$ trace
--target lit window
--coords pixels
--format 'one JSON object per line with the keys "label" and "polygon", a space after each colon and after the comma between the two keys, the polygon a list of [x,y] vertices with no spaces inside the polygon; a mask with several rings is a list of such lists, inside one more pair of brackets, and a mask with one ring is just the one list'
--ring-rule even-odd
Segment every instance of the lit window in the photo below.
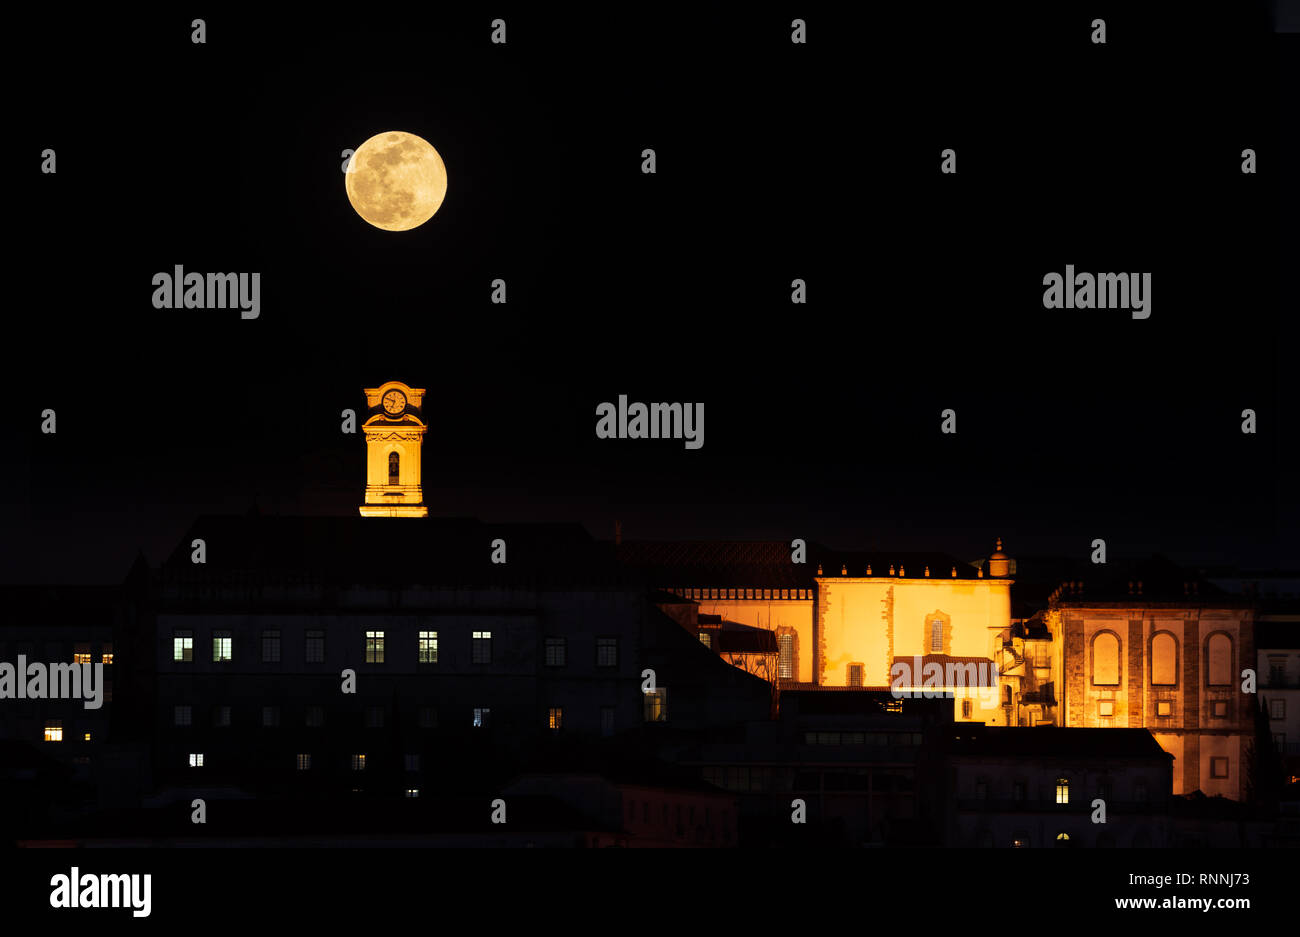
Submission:
{"label": "lit window", "polygon": [[305,653],[305,662],[310,663],[323,663],[325,659],[325,635],[323,630],[310,630],[306,632]]}
{"label": "lit window", "polygon": [[180,727],[187,727],[192,725],[192,707],[189,705],[176,705],[174,708],[174,725]]}
{"label": "lit window", "polygon": [[615,726],[615,707],[611,706],[603,706],[601,709],[601,732],[602,736],[609,736],[614,734]]}
{"label": "lit window", "polygon": [[653,691],[644,693],[644,721],[649,722],[667,722],[667,688],[661,687]]}
{"label": "lit window", "polygon": [[223,631],[213,632],[213,662],[229,662],[232,658],[232,638],[230,632]]}
{"label": "lit window", "polygon": [[1116,635],[1110,632],[1099,632],[1092,641],[1092,681],[1095,686],[1116,686],[1120,684],[1120,642]]}
{"label": "lit window", "polygon": [[61,720],[46,720],[44,727],[44,740],[47,742],[63,742],[63,728]]}
{"label": "lit window", "polygon": [[860,663],[853,663],[848,665],[848,685],[860,687],[863,685],[863,665]]}
{"label": "lit window", "polygon": [[711,640],[712,636],[708,631],[700,631],[698,635],[700,641],[705,647],[712,648],[712,644]]}
{"label": "lit window", "polygon": [[420,708],[419,713],[419,727],[423,729],[429,729],[436,728],[437,723],[436,710],[434,707],[425,706]]}
{"label": "lit window", "polygon": [[213,723],[215,727],[229,727],[231,724],[231,706],[216,706],[213,711]]}
{"label": "lit window", "polygon": [[408,788],[405,792],[405,797],[409,799],[415,799],[419,797],[419,788]]}
{"label": "lit window", "polygon": [[551,667],[562,667],[566,665],[567,654],[566,639],[562,637],[547,637],[545,641],[545,665]]}
{"label": "lit window", "polygon": [[409,772],[418,772],[420,769],[420,754],[406,754],[404,760],[405,766],[405,770]]}
{"label": "lit window", "polygon": [[311,766],[311,754],[297,754],[297,770],[302,771],[310,770]]}
{"label": "lit window", "polygon": [[365,663],[384,663],[384,643],[385,633],[381,631],[365,631]]}
{"label": "lit window", "polygon": [[281,658],[281,636],[278,630],[262,631],[262,662],[279,662]]}
{"label": "lit window", "polygon": [[1107,718],[1113,717],[1114,713],[1114,700],[1101,700],[1098,704],[1098,713],[1100,717]]}
{"label": "lit window", "polygon": [[596,665],[602,667],[616,667],[618,662],[618,639],[614,637],[597,637],[597,656]]}
{"label": "lit window", "polygon": [[175,631],[173,639],[173,661],[178,662],[191,662],[193,658],[193,636],[191,631]]}
{"label": "lit window", "polygon": [[491,664],[492,633],[488,631],[472,631],[471,663],[478,664]]}
{"label": "lit window", "polygon": [[384,711],[383,707],[373,706],[367,708],[366,717],[366,728],[382,728],[384,725]]}
{"label": "lit window", "polygon": [[188,758],[189,766],[192,767],[204,767],[204,753],[190,753]]}
{"label": "lit window", "polygon": [[943,624],[942,620],[936,619],[931,622],[931,652],[941,652],[943,648]]}
{"label": "lit window", "polygon": [[101,662],[105,665],[112,665],[114,661],[113,646],[110,642],[103,645],[101,657]]}
{"label": "lit window", "polygon": [[92,657],[89,643],[77,643],[74,648],[73,662],[76,664],[88,664],[92,663]]}
{"label": "lit window", "polygon": [[1226,634],[1217,633],[1212,635],[1207,642],[1205,651],[1207,659],[1206,663],[1207,685],[1216,686],[1228,685],[1232,683],[1232,641]]}
{"label": "lit window", "polygon": [[307,727],[318,728],[323,726],[324,718],[324,710],[322,706],[318,705],[307,706],[306,712],[305,723]]}
{"label": "lit window", "polygon": [[1057,846],[1067,845],[1070,839],[1068,833],[1061,832],[1056,835]]}
{"label": "lit window", "polygon": [[422,663],[438,663],[438,633],[434,631],[420,631],[418,639],[418,650],[419,654],[418,661]]}
{"label": "lit window", "polygon": [[562,707],[550,707],[548,714],[548,727],[552,730],[560,730],[562,721]]}
{"label": "lit window", "polygon": [[351,759],[351,766],[353,771],[361,771],[365,769],[366,763],[366,754],[354,754]]}
{"label": "lit window", "polygon": [[279,727],[280,723],[280,708],[277,706],[262,706],[262,724],[264,728],[272,728]]}
{"label": "lit window", "polygon": [[1168,717],[1172,715],[1172,703],[1169,701],[1157,701],[1156,706],[1156,715],[1159,717]]}
{"label": "lit window", "polygon": [[1177,684],[1177,640],[1170,632],[1159,632],[1153,637],[1151,647],[1151,681],[1152,685],[1172,686]]}
{"label": "lit window", "polygon": [[92,734],[88,732],[84,734],[84,741],[89,742],[92,740]]}
{"label": "lit window", "polygon": [[1227,779],[1229,770],[1229,759],[1226,757],[1211,757],[1211,777],[1218,779]]}
{"label": "lit window", "polygon": [[1065,778],[1058,778],[1056,781],[1056,804],[1069,804],[1069,781]]}
{"label": "lit window", "polygon": [[790,633],[778,635],[778,677],[782,679],[792,679],[794,675],[793,659],[794,635]]}
{"label": "lit window", "polygon": [[477,728],[488,727],[490,716],[490,708],[474,708],[473,713],[473,726]]}

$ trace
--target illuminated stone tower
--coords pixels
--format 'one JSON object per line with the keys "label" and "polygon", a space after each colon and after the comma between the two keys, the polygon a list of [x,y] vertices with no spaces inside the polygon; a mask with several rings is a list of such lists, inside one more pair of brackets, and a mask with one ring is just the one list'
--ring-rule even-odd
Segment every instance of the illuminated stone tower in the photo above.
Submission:
{"label": "illuminated stone tower", "polygon": [[364,504],[359,507],[360,515],[367,517],[428,517],[428,509],[423,503],[421,484],[421,447],[427,427],[420,417],[424,389],[414,388],[397,381],[390,381],[378,387],[364,389],[370,414],[363,425],[367,449],[367,481]]}

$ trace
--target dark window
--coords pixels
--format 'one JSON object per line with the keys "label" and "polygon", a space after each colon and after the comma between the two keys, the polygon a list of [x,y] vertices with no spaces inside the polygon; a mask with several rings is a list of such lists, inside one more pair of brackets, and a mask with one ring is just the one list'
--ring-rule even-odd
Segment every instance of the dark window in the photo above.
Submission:
{"label": "dark window", "polygon": [[566,645],[566,639],[562,637],[547,637],[545,641],[545,665],[551,667],[562,667],[566,665],[567,650]]}
{"label": "dark window", "polygon": [[400,458],[398,452],[394,451],[389,453],[388,460],[388,484],[395,485],[399,484],[399,475],[400,477],[399,466]]}
{"label": "dark window", "polygon": [[613,667],[618,665],[618,639],[614,637],[597,637],[597,666],[604,667]]}

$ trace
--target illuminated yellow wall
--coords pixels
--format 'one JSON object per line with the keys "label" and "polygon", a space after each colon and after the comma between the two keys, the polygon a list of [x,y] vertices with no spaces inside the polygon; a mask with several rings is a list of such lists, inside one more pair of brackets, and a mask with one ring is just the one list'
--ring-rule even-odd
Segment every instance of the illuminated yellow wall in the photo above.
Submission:
{"label": "illuminated yellow wall", "polygon": [[813,602],[809,600],[764,599],[760,600],[738,599],[700,599],[698,611],[702,613],[720,615],[727,620],[779,632],[784,628],[790,628],[796,635],[796,661],[795,678],[802,682],[813,682],[813,661],[815,656],[813,641]]}
{"label": "illuminated yellow wall", "polygon": [[865,685],[888,686],[893,657],[931,654],[928,624],[935,614],[949,621],[943,654],[996,659],[997,633],[1010,626],[1010,579],[986,579],[982,580],[884,577],[818,577],[821,648],[819,682],[833,686],[846,686],[848,663],[863,663]]}

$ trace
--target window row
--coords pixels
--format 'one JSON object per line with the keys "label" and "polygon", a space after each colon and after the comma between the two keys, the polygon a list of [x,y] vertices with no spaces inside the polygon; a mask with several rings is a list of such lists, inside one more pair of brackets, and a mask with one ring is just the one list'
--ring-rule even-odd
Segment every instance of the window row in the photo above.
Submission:
{"label": "window row", "polygon": [[[97,662],[111,666],[114,662],[113,643],[105,642],[100,645],[98,654],[94,653],[91,642],[74,642],[73,647],[72,662],[76,664],[93,664]],[[37,655],[36,642],[16,642],[16,655],[22,655],[30,660]],[[50,653],[51,649],[55,647],[66,649],[67,644],[57,643],[45,643],[46,653]],[[5,643],[0,642],[0,660],[6,659]],[[52,655],[57,659],[67,650],[59,650]]]}
{"label": "window row", "polygon": [[[363,647],[365,663],[382,664],[386,662],[386,632],[381,630],[365,630]],[[491,664],[493,652],[491,630],[475,630],[470,633],[471,647],[471,664]],[[617,667],[619,658],[619,638],[611,636],[596,637],[595,662],[598,667]],[[172,661],[177,662],[192,662],[195,658],[194,632],[190,630],[174,630],[172,641]],[[417,638],[417,659],[419,663],[437,664],[439,660],[439,633],[435,631],[419,631]],[[279,663],[282,655],[282,636],[279,630],[266,630],[261,633],[260,645],[261,661],[265,663]],[[546,637],[544,646],[545,664],[550,667],[566,667],[568,659],[568,641],[562,637]],[[308,663],[325,663],[325,631],[310,630],[305,633],[304,660]],[[211,637],[212,662],[226,662],[233,660],[233,637],[230,631],[213,631]]]}
{"label": "window row", "polygon": [[693,600],[797,600],[804,601],[811,600],[813,589],[773,588],[671,588],[665,591]]}
{"label": "window row", "polygon": [[[1145,678],[1151,686],[1177,686],[1179,682],[1181,646],[1178,636],[1170,631],[1157,631],[1150,637]],[[1107,630],[1094,634],[1090,646],[1092,684],[1098,686],[1120,686],[1122,673],[1122,640],[1116,632]],[[1226,632],[1215,632],[1205,640],[1201,662],[1206,686],[1230,686],[1233,681],[1233,640]]]}

